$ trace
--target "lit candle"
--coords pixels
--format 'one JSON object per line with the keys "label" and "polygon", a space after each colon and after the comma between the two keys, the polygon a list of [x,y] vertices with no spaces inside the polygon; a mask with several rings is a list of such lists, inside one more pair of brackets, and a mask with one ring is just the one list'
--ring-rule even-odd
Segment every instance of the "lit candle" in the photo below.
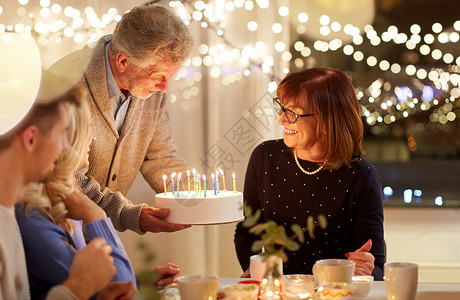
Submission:
{"label": "lit candle", "polygon": [[193,179],[194,190],[196,194],[196,171],[195,169],[196,168],[192,169]]}
{"label": "lit candle", "polygon": [[172,191],[173,196],[174,194],[174,178],[176,174],[176,172],[173,172],[171,175],[171,179]]}
{"label": "lit candle", "polygon": [[223,170],[219,168],[219,172],[220,172],[222,176],[223,186],[223,190],[225,191],[227,190],[226,185],[225,179],[225,175]]}
{"label": "lit candle", "polygon": [[203,175],[204,190],[204,198],[206,198],[206,187],[207,189],[206,182],[206,175]]}
{"label": "lit candle", "polygon": [[201,193],[201,178],[200,174],[197,174],[198,188],[198,194],[196,195],[200,195]]}
{"label": "lit candle", "polygon": [[215,181],[215,177],[214,173],[211,174],[212,178],[213,184],[214,195],[217,195]]}
{"label": "lit candle", "polygon": [[235,194],[236,192],[236,186],[235,173],[232,174],[233,180],[233,190]]}
{"label": "lit candle", "polygon": [[164,187],[164,192],[166,195],[167,191],[166,183],[167,175],[166,174],[163,175]]}
{"label": "lit candle", "polygon": [[216,190],[218,194],[219,192],[219,181],[218,177],[219,173],[218,171],[215,171],[216,179]]}
{"label": "lit candle", "polygon": [[188,191],[190,194],[190,173],[191,175],[190,170],[187,170],[187,174],[188,184]]}
{"label": "lit candle", "polygon": [[181,172],[180,172],[177,178],[177,197],[179,197],[180,184],[181,176]]}

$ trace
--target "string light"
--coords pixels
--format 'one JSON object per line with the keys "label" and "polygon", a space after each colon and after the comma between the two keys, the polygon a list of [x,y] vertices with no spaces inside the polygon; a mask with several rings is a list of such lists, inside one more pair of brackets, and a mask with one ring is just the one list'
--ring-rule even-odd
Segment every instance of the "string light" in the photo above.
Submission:
{"label": "string light", "polygon": [[[225,33],[225,15],[236,13],[240,9],[251,11],[258,9],[265,10],[271,6],[268,0],[219,0],[209,3],[198,1],[168,1],[170,5],[187,25],[195,21],[203,28],[214,31],[221,41],[214,46],[202,44],[198,48],[198,55],[184,62],[184,69],[190,72],[179,72],[173,80],[187,79],[183,98],[190,98],[199,94],[199,89],[194,84],[202,80],[201,68],[208,67],[212,78],[221,78],[223,85],[231,85],[252,74],[256,70],[262,71],[270,78],[267,91],[275,91],[278,79],[274,74],[274,55],[287,62],[294,59],[294,65],[299,68],[305,68],[303,59],[312,59],[312,51],[323,53],[341,49],[345,55],[350,56],[356,61],[365,63],[369,67],[409,77],[416,89],[405,103],[397,103],[395,93],[396,85],[379,78],[367,88],[356,87],[369,124],[390,123],[416,113],[420,110],[433,110],[431,119],[441,123],[450,122],[456,119],[454,111],[447,111],[441,115],[439,111],[435,114],[436,106],[441,97],[445,97],[456,103],[460,95],[459,85],[460,57],[456,57],[451,53],[433,46],[437,40],[441,45],[460,41],[460,21],[454,22],[453,27],[446,29],[436,21],[431,27],[431,32],[421,35],[422,29],[418,24],[410,25],[410,35],[399,31],[397,26],[392,25],[379,35],[372,25],[364,25],[364,32],[352,24],[342,24],[326,15],[321,16],[318,20],[311,20],[307,12],[300,12],[295,15],[298,22],[296,29],[297,33],[302,34],[308,29],[308,22],[319,22],[321,34],[326,37],[333,32],[342,32],[353,37],[351,44],[344,45],[340,39],[335,39],[328,42],[317,40],[309,48],[303,41],[296,41],[292,48],[301,55],[297,59],[282,40],[269,45],[259,40],[256,44],[238,48],[229,41]],[[111,8],[100,16],[89,6],[81,11],[71,6],[63,6],[55,1],[40,0],[40,8],[28,6],[29,0],[18,0],[17,16],[29,16],[30,23],[0,24],[0,32],[11,31],[34,35],[39,44],[59,43],[64,39],[72,38],[78,44],[95,41],[103,35],[107,26],[120,20],[121,15],[116,8]],[[378,46],[382,43],[393,43],[405,46],[409,50],[431,58],[438,63],[446,63],[446,70],[417,68],[412,64],[403,67],[397,63],[375,57],[357,49],[366,40],[373,46]],[[438,93],[432,103],[422,100],[422,90],[430,85],[423,84],[420,80],[429,80]],[[259,24],[254,20],[249,20],[247,24],[248,35],[260,30]],[[285,29],[276,19],[270,28],[274,34],[282,34]],[[290,15],[289,7],[283,5],[276,9],[280,19]],[[282,73],[290,72],[288,68],[283,68]],[[4,9],[0,5],[0,16]],[[384,86],[394,87],[389,89]]]}

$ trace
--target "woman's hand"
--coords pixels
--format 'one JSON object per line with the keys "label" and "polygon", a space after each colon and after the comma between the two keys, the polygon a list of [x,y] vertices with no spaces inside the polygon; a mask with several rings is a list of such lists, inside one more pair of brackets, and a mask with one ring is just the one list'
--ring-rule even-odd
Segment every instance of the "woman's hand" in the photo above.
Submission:
{"label": "woman's hand", "polygon": [[249,268],[239,277],[242,278],[248,278],[252,277],[250,275],[250,268]]}
{"label": "woman's hand", "polygon": [[95,203],[79,190],[76,190],[70,194],[68,194],[64,200],[68,210],[68,214],[67,217],[73,219],[78,220],[82,220],[87,223],[93,222],[99,220],[104,219],[107,217],[105,212]]}
{"label": "woman's hand", "polygon": [[351,261],[355,262],[355,267],[354,276],[371,275],[374,268],[374,263],[375,259],[373,255],[369,251],[372,246],[372,241],[370,238],[363,246],[354,252],[347,253],[345,256]]}
{"label": "woman's hand", "polygon": [[155,271],[159,278],[157,285],[159,289],[163,288],[167,285],[171,284],[176,281],[177,278],[182,275],[183,271],[184,270],[180,267],[174,264],[170,263],[165,264],[155,268]]}

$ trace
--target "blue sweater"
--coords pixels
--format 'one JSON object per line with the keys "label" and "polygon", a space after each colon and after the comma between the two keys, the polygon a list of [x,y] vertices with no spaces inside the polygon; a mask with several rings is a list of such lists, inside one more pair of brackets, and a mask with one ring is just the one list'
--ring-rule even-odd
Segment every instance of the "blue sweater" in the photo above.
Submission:
{"label": "blue sweater", "polygon": [[[61,284],[67,279],[74,255],[80,250],[86,247],[86,244],[83,232],[82,222],[73,220],[75,227],[72,235],[59,226],[47,220],[34,210],[26,212],[17,206],[16,211],[17,221],[21,232],[26,256],[27,268],[28,273],[32,299],[45,299],[48,292],[53,286]],[[99,237],[105,238],[107,242],[112,248],[112,254],[117,271],[112,280],[125,282],[132,281],[136,285],[135,275],[131,264],[124,248],[116,232],[110,219],[106,218],[101,220],[89,223],[84,226],[89,240]]]}

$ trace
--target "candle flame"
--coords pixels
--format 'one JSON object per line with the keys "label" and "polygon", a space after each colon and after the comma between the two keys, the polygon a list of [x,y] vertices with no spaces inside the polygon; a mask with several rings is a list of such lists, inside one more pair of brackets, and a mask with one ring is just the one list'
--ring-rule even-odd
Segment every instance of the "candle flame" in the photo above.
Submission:
{"label": "candle flame", "polygon": [[165,173],[163,176],[163,180],[166,180],[167,179],[167,175]]}
{"label": "candle flame", "polygon": [[171,179],[173,179],[175,177],[176,173],[177,172],[173,172],[171,175]]}
{"label": "candle flame", "polygon": [[235,173],[232,174],[233,179],[235,179]]}
{"label": "candle flame", "polygon": [[177,181],[180,181],[181,177],[181,172],[180,172],[177,178]]}
{"label": "candle flame", "polygon": [[206,181],[206,175],[203,175],[203,181]]}
{"label": "candle flame", "polygon": [[190,173],[191,174],[189,169],[188,171],[187,169],[187,177],[190,177]]}
{"label": "candle flame", "polygon": [[224,175],[224,173],[222,169],[220,168],[218,168],[219,171],[222,176]]}
{"label": "candle flame", "polygon": [[213,174],[212,172],[211,176],[214,180],[215,177],[214,172]]}
{"label": "candle flame", "polygon": [[196,172],[195,167],[192,171],[194,177],[195,175],[196,177]]}

